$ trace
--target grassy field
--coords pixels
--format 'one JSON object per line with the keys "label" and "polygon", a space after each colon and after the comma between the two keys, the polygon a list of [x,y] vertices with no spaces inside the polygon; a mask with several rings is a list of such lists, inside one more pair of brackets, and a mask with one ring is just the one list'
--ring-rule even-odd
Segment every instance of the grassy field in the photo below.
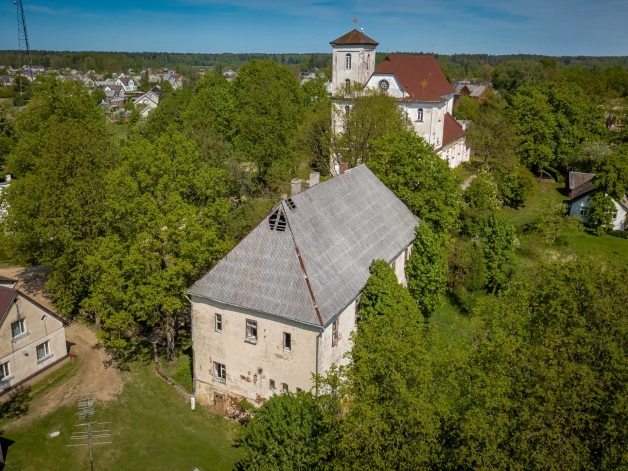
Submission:
{"label": "grassy field", "polygon": [[[232,441],[238,426],[232,422],[197,407],[196,411],[191,411],[182,397],[170,386],[156,376],[151,365],[135,365],[130,372],[123,373],[125,381],[124,389],[118,398],[107,404],[96,403],[94,421],[110,422],[112,444],[95,447],[95,470],[190,470],[197,467],[202,471],[231,469],[241,455],[239,450],[233,447]],[[4,419],[5,429],[3,436],[4,446],[9,442],[5,471],[53,470],[89,470],[88,454],[84,447],[68,447],[71,433],[77,429],[76,407],[65,407],[25,425],[19,425],[19,421]],[[60,437],[50,439],[45,436],[52,431],[61,431]],[[67,369],[50,376],[54,382],[59,375],[68,374]]]}
{"label": "grassy field", "polygon": [[172,362],[162,361],[161,367],[163,374],[175,381],[179,385],[192,394],[193,390],[192,365],[190,356],[187,354],[182,354]]}

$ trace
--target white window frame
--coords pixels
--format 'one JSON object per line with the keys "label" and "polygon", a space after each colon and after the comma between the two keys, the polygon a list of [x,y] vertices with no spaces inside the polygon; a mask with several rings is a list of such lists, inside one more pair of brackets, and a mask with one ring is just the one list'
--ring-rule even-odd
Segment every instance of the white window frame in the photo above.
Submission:
{"label": "white window frame", "polygon": [[213,371],[214,381],[225,383],[227,378],[226,367],[225,365],[215,361],[213,363]]}
{"label": "white window frame", "polygon": [[589,208],[584,204],[583,203],[580,207],[580,214],[581,216],[585,216],[588,214]]}
{"label": "white window frame", "polygon": [[0,382],[9,381],[12,377],[10,374],[9,361],[6,362],[1,364],[0,365]]}
{"label": "white window frame", "polygon": [[291,333],[287,332],[283,332],[283,350],[287,352],[290,352],[292,343],[291,338]]}
{"label": "white window frame", "polygon": [[[40,363],[52,357],[53,355],[50,351],[49,339],[41,344],[37,345],[36,350],[37,362]],[[40,348],[44,348],[43,349],[44,354],[40,356]]]}
{"label": "white window frame", "polygon": [[247,342],[256,344],[258,340],[258,322],[254,320],[250,319],[246,319],[245,338]]}
{"label": "white window frame", "polygon": [[[25,323],[25,318],[21,318],[11,323],[11,327],[12,339],[13,341],[18,340],[28,335],[28,332]],[[20,326],[20,333],[16,335],[14,335],[13,330],[14,325],[16,325],[16,324]]]}
{"label": "white window frame", "polygon": [[351,53],[347,53],[345,56],[345,70],[351,70],[352,66],[352,57]]}
{"label": "white window frame", "polygon": [[388,90],[390,86],[389,82],[385,79],[383,79],[378,82],[378,88],[385,90]]}
{"label": "white window frame", "polygon": [[222,318],[222,314],[216,313],[215,314],[215,331],[219,333],[222,333],[222,322],[223,322]]}
{"label": "white window frame", "polygon": [[419,108],[417,112],[417,121],[423,121],[424,119],[424,112],[423,108]]}

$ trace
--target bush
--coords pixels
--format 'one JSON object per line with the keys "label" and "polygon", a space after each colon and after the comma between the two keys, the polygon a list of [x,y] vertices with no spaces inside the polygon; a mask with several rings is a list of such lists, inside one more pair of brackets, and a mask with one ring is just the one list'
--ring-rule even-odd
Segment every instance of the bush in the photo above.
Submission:
{"label": "bush", "polygon": [[536,180],[530,171],[523,166],[517,166],[514,171],[503,167],[496,168],[493,173],[499,190],[499,196],[504,205],[511,207],[516,208],[524,204],[527,199],[532,193],[536,186]]}
{"label": "bush", "polygon": [[464,193],[465,200],[471,208],[476,210],[493,212],[499,210],[502,203],[500,198],[498,186],[493,175],[489,169],[485,166],[479,170],[477,177],[471,181],[470,185]]}

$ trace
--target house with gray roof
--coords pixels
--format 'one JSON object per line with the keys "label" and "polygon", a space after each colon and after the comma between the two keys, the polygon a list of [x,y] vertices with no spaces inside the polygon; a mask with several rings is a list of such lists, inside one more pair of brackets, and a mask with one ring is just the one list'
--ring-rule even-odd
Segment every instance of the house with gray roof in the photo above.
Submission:
{"label": "house with gray roof", "polygon": [[192,305],[192,328],[195,394],[198,400],[223,412],[234,398],[244,397],[258,403],[281,391],[311,390],[314,386],[312,374],[323,374],[334,364],[344,364],[344,355],[351,347],[350,336],[356,325],[359,296],[368,278],[371,261],[382,258],[391,264],[400,282],[405,284],[405,264],[410,254],[418,219],[365,165],[361,165],[318,185],[318,174],[311,174],[309,190],[300,192],[300,180],[293,181],[293,195],[282,202],[226,256],[188,290]]}
{"label": "house with gray roof", "polygon": [[[569,198],[569,215],[579,217],[585,224],[588,223],[587,216],[591,208],[590,201],[590,197],[597,189],[594,183],[595,173],[574,172],[570,171],[567,178],[565,189]],[[627,221],[628,211],[628,199],[625,195],[622,200],[618,201],[612,199],[616,209],[612,216],[612,225],[614,230],[626,230],[628,227]]]}

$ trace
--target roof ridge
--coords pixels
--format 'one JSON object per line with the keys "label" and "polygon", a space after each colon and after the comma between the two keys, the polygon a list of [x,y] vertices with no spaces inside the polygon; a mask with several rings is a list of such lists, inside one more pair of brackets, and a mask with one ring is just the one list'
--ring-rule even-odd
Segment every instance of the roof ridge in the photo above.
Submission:
{"label": "roof ridge", "polygon": [[[320,311],[318,307],[314,293],[310,283],[309,278],[305,264],[302,257],[298,246],[296,240],[294,233],[290,224],[290,219],[288,216],[287,212],[285,212],[286,216],[286,221],[288,229],[289,229],[297,257],[306,283],[313,306],[320,324],[324,325]],[[285,202],[282,200],[281,205],[285,206]]]}

